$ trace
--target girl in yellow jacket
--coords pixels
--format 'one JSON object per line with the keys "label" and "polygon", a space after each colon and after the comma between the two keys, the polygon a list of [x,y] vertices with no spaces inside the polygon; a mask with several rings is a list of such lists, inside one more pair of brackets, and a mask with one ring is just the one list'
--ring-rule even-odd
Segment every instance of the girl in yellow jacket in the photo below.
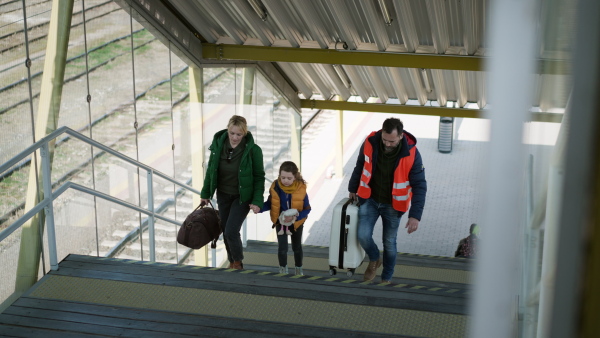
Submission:
{"label": "girl in yellow jacket", "polygon": [[295,275],[303,275],[302,264],[303,264],[302,235],[303,225],[311,209],[308,196],[306,192],[306,183],[300,173],[296,164],[291,161],[286,161],[280,166],[278,179],[271,185],[268,198],[259,212],[270,210],[271,219],[278,234],[278,249],[279,273],[288,273],[287,261],[288,243],[288,235],[291,236],[292,249],[294,253],[295,269]]}

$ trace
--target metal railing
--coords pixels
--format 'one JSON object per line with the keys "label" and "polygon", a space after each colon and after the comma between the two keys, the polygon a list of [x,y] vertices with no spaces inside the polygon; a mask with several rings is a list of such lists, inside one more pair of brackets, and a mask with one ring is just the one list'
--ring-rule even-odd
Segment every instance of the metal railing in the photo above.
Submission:
{"label": "metal railing", "polygon": [[[0,243],[34,216],[43,210],[45,214],[48,239],[48,250],[51,270],[56,270],[58,265],[54,218],[53,201],[69,189],[73,189],[110,201],[148,216],[149,247],[150,261],[155,262],[155,248],[154,219],[158,219],[181,226],[181,222],[155,213],[153,191],[153,183],[155,175],[193,193],[200,195],[200,191],[178,181],[167,175],[114,150],[67,127],[61,127],[35,143],[5,163],[0,166],[0,174],[16,165],[39,149],[41,157],[42,183],[44,199],[0,233]],[[49,143],[63,134],[66,134],[114,156],[146,172],[148,207],[144,208],[87,187],[71,182],[64,183],[53,192],[52,188]]]}

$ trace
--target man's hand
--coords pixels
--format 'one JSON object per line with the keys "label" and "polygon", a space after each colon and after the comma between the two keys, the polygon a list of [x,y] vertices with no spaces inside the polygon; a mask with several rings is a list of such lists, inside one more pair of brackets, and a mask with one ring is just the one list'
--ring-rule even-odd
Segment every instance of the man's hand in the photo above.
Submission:
{"label": "man's hand", "polygon": [[209,199],[205,199],[201,198],[201,206],[203,206],[208,205],[210,201]]}
{"label": "man's hand", "polygon": [[255,214],[259,213],[260,209],[257,205],[251,204],[249,206],[250,208],[254,213]]}
{"label": "man's hand", "polygon": [[349,199],[353,200],[354,202],[357,198],[357,197],[356,193],[349,193]]}
{"label": "man's hand", "polygon": [[415,218],[410,217],[407,222],[406,226],[404,227],[408,229],[408,234],[410,234],[418,229],[419,222],[420,221]]}

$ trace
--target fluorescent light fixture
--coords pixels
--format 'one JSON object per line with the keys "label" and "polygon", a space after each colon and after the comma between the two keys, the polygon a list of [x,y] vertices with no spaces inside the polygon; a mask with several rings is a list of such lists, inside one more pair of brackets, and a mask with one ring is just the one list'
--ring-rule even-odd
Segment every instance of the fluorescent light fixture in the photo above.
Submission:
{"label": "fluorescent light fixture", "polygon": [[254,10],[260,18],[262,21],[266,21],[267,17],[267,14],[266,10],[264,10],[259,0],[248,0],[249,3]]}
{"label": "fluorescent light fixture", "polygon": [[385,0],[378,0],[383,16],[384,21],[387,26],[390,26],[393,20],[390,16],[385,3]]}

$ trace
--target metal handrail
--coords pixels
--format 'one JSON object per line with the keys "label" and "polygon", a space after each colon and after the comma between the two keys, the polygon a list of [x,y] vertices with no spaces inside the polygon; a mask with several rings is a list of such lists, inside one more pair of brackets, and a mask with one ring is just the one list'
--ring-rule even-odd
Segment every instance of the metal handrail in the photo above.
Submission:
{"label": "metal handrail", "polygon": [[17,155],[0,166],[0,173],[17,164],[35,151],[41,148],[43,144],[45,144],[63,134],[63,133],[96,147],[121,159],[148,172],[152,172],[160,177],[195,193],[200,194],[200,191],[180,182],[161,172],[149,166],[137,161],[106,146],[88,137],[83,135],[68,127],[63,126],[38,141]]}
{"label": "metal handrail", "polygon": [[118,204],[125,207],[132,209],[151,217],[153,216],[161,220],[177,225],[181,225],[181,222],[158,214],[153,214],[148,210],[128,202],[106,194],[70,181],[63,184],[53,192],[50,199],[45,199],[39,203],[9,226],[0,232],[0,242],[6,238],[26,222],[55,200],[57,198],[69,189],[71,189],[86,193]]}
{"label": "metal handrail", "polygon": [[[41,154],[42,183],[44,194],[44,199],[0,233],[0,242],[8,236],[43,209],[46,215],[51,270],[56,270],[58,266],[57,257],[54,221],[53,200],[70,188],[102,198],[148,215],[149,246],[150,256],[150,261],[155,262],[154,218],[158,218],[167,222],[180,225],[178,221],[159,215],[155,213],[153,197],[153,177],[156,175],[174,184],[200,195],[199,191],[186,184],[182,183],[155,169],[118,152],[67,127],[63,126],[36,142],[8,161],[0,166],[0,174],[15,165],[39,149]],[[67,182],[53,192],[51,182],[51,166],[49,157],[49,143],[63,134],[67,134],[117,157],[126,162],[141,169],[146,170],[147,176],[148,205],[147,209],[135,205],[103,193],[72,182]]]}

